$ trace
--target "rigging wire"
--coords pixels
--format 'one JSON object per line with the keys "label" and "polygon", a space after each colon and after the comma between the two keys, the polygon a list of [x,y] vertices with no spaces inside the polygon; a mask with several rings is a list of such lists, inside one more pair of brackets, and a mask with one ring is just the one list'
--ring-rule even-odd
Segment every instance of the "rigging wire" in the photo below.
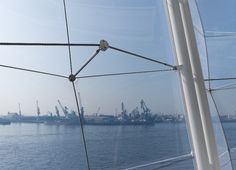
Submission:
{"label": "rigging wire", "polygon": [[[228,89],[228,88],[234,88],[235,85],[236,85],[236,83],[230,83],[230,84],[227,84],[223,86],[218,87],[214,88],[215,92],[216,90],[224,90],[224,89]],[[233,87],[232,87],[233,86]]]}
{"label": "rigging wire", "polygon": [[[231,83],[229,84],[228,84],[218,87],[210,89],[213,91],[226,90],[227,90],[236,88],[236,87],[230,87],[236,85],[236,83]],[[203,81],[225,81],[232,80],[236,80],[236,77],[227,77],[223,78],[220,78],[206,79]]]}
{"label": "rigging wire", "polygon": [[168,162],[167,162],[164,164],[162,164],[157,167],[156,167],[153,169],[151,170],[155,170],[158,169],[159,170],[164,169],[164,170],[169,167],[174,165],[188,160],[192,158],[190,157],[188,158],[187,158],[179,160],[173,161],[175,160]]}
{"label": "rigging wire", "polygon": [[228,152],[227,148],[224,152],[219,155],[219,158],[222,158],[225,154],[229,153]]}
{"label": "rigging wire", "polygon": [[[75,77],[79,79],[90,78],[101,77],[114,76],[129,75],[138,74],[155,73],[161,72],[165,72],[176,71],[173,69],[161,69],[159,70],[147,70],[139,71],[127,72],[111,73],[102,74],[88,75],[81,76]],[[46,72],[30,69],[23,68],[21,67],[17,67],[13,66],[5,65],[0,64],[0,67],[12,69],[24,71],[29,72],[41,74],[52,76],[63,78],[69,79],[68,78],[68,77],[63,75],[57,74]]]}
{"label": "rigging wire", "polygon": [[[70,47],[74,46],[77,47],[99,47],[100,44],[92,43],[69,43],[71,42],[65,43],[47,43],[41,42],[37,43],[25,42],[0,42],[0,46],[50,46],[48,47],[53,46],[57,47],[64,46],[69,48],[67,49],[71,49]],[[175,70],[177,69],[176,66],[163,62],[147,57],[131,52],[118,48],[111,46],[108,47],[114,50],[138,57],[146,60],[154,62],[160,64],[170,67]],[[71,50],[67,50],[69,51],[70,62],[71,60],[70,64],[72,64],[71,57]]]}
{"label": "rigging wire", "polygon": [[73,75],[76,76],[89,64],[97,55],[100,51],[100,49],[96,50],[96,51],[88,61]]}
{"label": "rigging wire", "polygon": [[220,78],[214,78],[204,79],[204,81],[221,81],[232,80],[236,80],[236,77],[224,77]]}
{"label": "rigging wire", "polygon": [[171,163],[176,162],[184,161],[185,160],[192,159],[193,157],[194,156],[190,153],[188,154],[182,155],[166,159],[154,162],[149,163],[147,164],[135,166],[136,167],[127,168],[124,170],[131,170],[143,168],[148,167],[155,165],[167,163],[170,163],[166,165],[168,166],[167,167],[171,165]]}
{"label": "rigging wire", "polygon": [[211,89],[211,91],[215,91],[228,90],[236,89],[236,87],[224,87],[220,88],[215,88]]}
{"label": "rigging wire", "polygon": [[225,38],[223,37],[235,38],[236,34],[236,32],[226,32],[212,31],[207,31],[206,34],[209,34],[205,36],[208,38]]}
{"label": "rigging wire", "polygon": [[236,35],[205,35],[206,38],[236,38]]}
{"label": "rigging wire", "polygon": [[65,78],[67,79],[68,77],[63,75],[57,74],[46,72],[35,70],[29,69],[18,67],[6,65],[0,64],[0,67],[12,69],[24,71],[29,72],[41,74],[52,76],[56,77]]}
{"label": "rigging wire", "polygon": [[205,32],[208,33],[221,34],[230,34],[233,35],[231,34],[236,35],[236,32],[232,31],[234,32],[226,31],[209,31]]}
{"label": "rigging wire", "polygon": [[[66,8],[66,4],[65,0],[63,0],[64,13],[65,21],[66,28],[67,40],[68,44],[70,44],[69,28],[68,21],[68,20]],[[72,60],[71,53],[71,49],[70,45],[68,45],[68,49],[69,57],[70,65],[71,75],[73,71],[72,66]]]}
{"label": "rigging wire", "polygon": [[[80,110],[78,102],[77,92],[76,91],[74,81],[72,81],[73,89],[75,97],[77,109],[78,111],[80,121],[80,125],[81,129],[83,142],[85,151],[86,157],[87,166],[88,170],[90,170],[90,167],[88,155],[87,146],[85,138],[84,130],[83,125],[83,121],[81,117]],[[66,8],[66,4],[65,0],[63,0],[64,7],[65,21],[66,25],[67,39],[68,43],[69,44],[70,44],[70,40],[69,31],[68,20]],[[73,72],[72,64],[71,47],[68,45],[68,50],[69,56],[70,64],[71,76]],[[89,63],[92,59],[90,60],[83,66],[81,68],[75,75],[75,76]],[[99,52],[99,50],[97,50],[97,55]],[[95,54],[93,58],[96,56]]]}
{"label": "rigging wire", "polygon": [[[221,38],[222,36],[222,38],[226,37],[224,38],[228,37],[231,38],[235,38],[236,34],[236,32],[225,32],[209,31],[205,31],[201,32],[197,27],[198,26],[194,26],[195,30],[200,34],[206,38]],[[200,14],[199,16],[201,24],[202,26],[202,20]],[[198,7],[197,5],[197,10],[199,14],[199,12]],[[202,27],[203,29],[203,26]]]}
{"label": "rigging wire", "polygon": [[232,80],[236,80],[236,77],[225,77],[221,78],[214,78],[204,79],[204,81],[221,81]]}
{"label": "rigging wire", "polygon": [[140,58],[154,62],[165,66],[170,67],[173,69],[176,69],[176,66],[170,64],[160,61],[147,57],[141,55],[131,52],[118,48],[111,46],[109,46],[110,49],[121,52],[127,54]]}
{"label": "rigging wire", "polygon": [[77,93],[75,86],[74,81],[72,83],[74,95],[75,95],[76,104],[78,113],[79,114],[80,126],[82,134],[82,138],[84,146],[85,151],[86,159],[88,170],[90,170],[90,167],[88,153],[87,146],[85,138],[83,123],[83,120],[81,116],[79,104],[78,100]]}
{"label": "rigging wire", "polygon": [[226,143],[228,154],[229,152],[229,156],[232,168],[234,169],[234,166],[232,162],[232,158],[229,146],[229,144],[226,138],[226,133],[224,127],[223,128],[222,123],[220,119],[220,113],[217,105],[212,93],[212,92],[211,88],[209,91],[210,97],[211,97],[216,110],[217,115],[219,119],[220,124],[222,129],[223,135]]}
{"label": "rigging wire", "polygon": [[[173,68],[170,70],[177,70],[177,67],[173,65],[168,64],[160,61],[156,60],[137,54],[124,50],[111,46],[108,47],[114,50],[122,52],[126,54],[132,55],[142,59],[154,62],[160,64]],[[100,48],[96,50],[95,54],[93,54],[93,55],[78,71],[73,75],[76,76],[91,62],[98,54],[101,50],[101,48]],[[101,75],[97,75],[97,77],[100,76],[100,77],[103,76],[108,76],[115,75],[120,74],[118,75],[125,74],[129,74],[127,73],[116,73],[112,74],[111,72],[111,74]],[[93,76],[87,76],[87,78],[90,77],[95,77]],[[134,73],[128,73],[131,74],[136,74]]]}
{"label": "rigging wire", "polygon": [[165,72],[174,71],[174,69],[163,69],[161,70],[151,70],[139,71],[127,72],[111,73],[103,74],[87,75],[75,77],[79,79],[88,78],[102,77],[113,76],[117,76],[126,75],[141,74],[150,73]]}
{"label": "rigging wire", "polygon": [[40,42],[36,43],[28,42],[0,42],[0,46],[60,46],[58,47],[63,46],[73,46],[80,47],[78,46],[87,47],[92,47],[99,46],[99,44],[90,43],[86,44],[88,43],[48,43]]}
{"label": "rigging wire", "polygon": [[[226,150],[226,151],[225,151],[218,156],[220,160],[221,158],[222,160],[222,157],[226,156],[224,155],[230,155],[231,149],[229,153],[227,149]],[[221,168],[225,167],[226,166],[231,162],[232,163],[233,158],[232,160],[230,159],[223,164],[221,164]],[[229,156],[229,157],[230,157],[231,156]],[[232,164],[231,163],[231,165],[232,165]]]}

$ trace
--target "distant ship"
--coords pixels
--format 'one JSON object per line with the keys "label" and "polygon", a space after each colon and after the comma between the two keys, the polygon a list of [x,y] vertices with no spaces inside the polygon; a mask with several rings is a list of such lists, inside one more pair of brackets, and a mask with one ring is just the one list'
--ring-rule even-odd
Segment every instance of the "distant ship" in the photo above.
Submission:
{"label": "distant ship", "polygon": [[80,101],[81,109],[80,107],[81,120],[80,120],[79,116],[77,116],[75,111],[70,111],[67,107],[62,105],[60,101],[58,99],[58,102],[64,114],[64,116],[63,117],[59,115],[59,111],[57,107],[55,107],[57,116],[52,116],[52,113],[50,114],[51,116],[46,118],[44,123],[50,125],[79,125],[82,120],[83,125],[154,125],[155,123],[155,116],[152,115],[149,108],[147,108],[146,103],[145,105],[143,98],[141,101],[141,109],[144,111],[140,114],[137,108],[132,111],[132,112],[128,114],[127,111],[124,106],[123,101],[121,105],[122,112],[118,116],[110,115],[106,115],[102,114],[98,115],[99,108],[96,114],[94,115],[84,115],[84,109],[81,103],[81,98]]}
{"label": "distant ship", "polygon": [[80,110],[81,116],[81,121],[82,119],[84,125],[154,125],[155,123],[155,115],[154,117],[151,113],[151,110],[147,107],[143,99],[141,99],[140,103],[142,111],[144,112],[140,113],[139,111],[137,106],[131,113],[128,113],[123,102],[121,104],[121,112],[118,116],[116,113],[117,116],[112,115],[98,114],[99,110],[100,112],[100,106],[97,111],[94,115],[84,115],[84,109],[82,105],[81,96],[80,98],[80,93],[78,93],[80,106],[81,106]]}
{"label": "distant ship", "polygon": [[235,115],[220,115],[220,118],[221,122],[229,123],[232,122],[236,122],[236,119]]}
{"label": "distant ship", "polygon": [[10,125],[11,123],[11,122],[5,119],[1,118],[0,119],[0,125]]}
{"label": "distant ship", "polygon": [[119,119],[116,117],[112,115],[100,115],[96,116],[85,116],[84,119],[84,124],[87,125],[153,125],[156,123],[153,121],[139,120],[129,119],[123,120]]}
{"label": "distant ship", "polygon": [[70,110],[67,106],[63,106],[59,100],[57,100],[64,114],[63,116],[60,115],[59,110],[57,106],[55,106],[55,116],[52,112],[48,112],[48,115],[41,115],[39,106],[38,101],[36,101],[37,111],[37,116],[26,116],[21,114],[20,104],[19,107],[19,113],[14,113],[8,112],[8,115],[0,120],[0,124],[10,124],[11,122],[16,123],[43,123],[47,125],[80,125],[81,121],[85,125],[129,125],[133,126],[138,125],[153,125],[156,123],[179,123],[184,122],[184,116],[179,114],[159,115],[151,113],[151,109],[147,107],[143,99],[141,99],[140,104],[141,111],[140,112],[138,106],[130,112],[127,111],[123,102],[121,104],[121,114],[110,115],[102,114],[98,114],[100,107],[98,109],[96,113],[92,115],[84,115],[84,109],[81,103],[79,104],[81,105],[80,109],[80,113],[81,119],[79,116],[74,110]]}

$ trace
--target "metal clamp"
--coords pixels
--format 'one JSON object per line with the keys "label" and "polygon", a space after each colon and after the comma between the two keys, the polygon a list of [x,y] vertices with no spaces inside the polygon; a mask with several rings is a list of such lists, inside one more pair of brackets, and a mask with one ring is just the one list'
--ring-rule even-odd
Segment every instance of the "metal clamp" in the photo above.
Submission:
{"label": "metal clamp", "polygon": [[175,65],[174,68],[174,70],[181,70],[183,66],[184,65]]}
{"label": "metal clamp", "polygon": [[106,40],[102,40],[100,41],[99,50],[106,51],[109,47],[109,45],[107,41]]}

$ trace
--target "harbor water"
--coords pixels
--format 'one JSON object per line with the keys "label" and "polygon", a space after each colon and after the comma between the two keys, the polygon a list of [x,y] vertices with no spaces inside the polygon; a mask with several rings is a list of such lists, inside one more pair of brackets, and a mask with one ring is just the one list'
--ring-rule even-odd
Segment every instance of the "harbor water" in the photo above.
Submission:
{"label": "harbor water", "polygon": [[[88,125],[84,127],[85,135],[90,166],[91,169],[125,169],[166,159],[190,153],[190,148],[187,136],[186,128],[184,123],[160,123],[153,126],[94,126]],[[27,169],[34,170],[70,170],[87,169],[86,159],[80,126],[49,125],[30,123],[13,123],[10,125],[0,125],[0,169],[5,170],[23,170]],[[185,169],[193,169],[192,160],[190,159],[163,165],[157,169],[171,170],[176,168]],[[230,147],[234,147],[236,143],[233,133],[235,133],[236,127],[236,123],[226,123],[225,127],[228,134]]]}

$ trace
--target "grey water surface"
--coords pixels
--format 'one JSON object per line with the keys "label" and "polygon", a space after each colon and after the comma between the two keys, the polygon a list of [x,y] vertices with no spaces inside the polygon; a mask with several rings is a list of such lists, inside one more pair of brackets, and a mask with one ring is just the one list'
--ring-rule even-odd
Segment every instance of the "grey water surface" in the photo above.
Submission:
{"label": "grey water surface", "polygon": [[[85,135],[90,167],[92,169],[124,169],[140,165],[146,164],[181,155],[190,153],[190,148],[188,140],[186,128],[184,123],[160,123],[153,126],[145,126],[141,125],[135,126],[94,126],[88,125],[84,126]],[[29,123],[13,123],[10,125],[0,125],[0,170],[70,170],[87,169],[86,159],[84,146],[82,138],[80,126],[49,125]],[[169,170],[178,168],[182,169],[193,169],[192,159],[185,161],[173,162],[161,165],[158,169],[167,169]]]}

